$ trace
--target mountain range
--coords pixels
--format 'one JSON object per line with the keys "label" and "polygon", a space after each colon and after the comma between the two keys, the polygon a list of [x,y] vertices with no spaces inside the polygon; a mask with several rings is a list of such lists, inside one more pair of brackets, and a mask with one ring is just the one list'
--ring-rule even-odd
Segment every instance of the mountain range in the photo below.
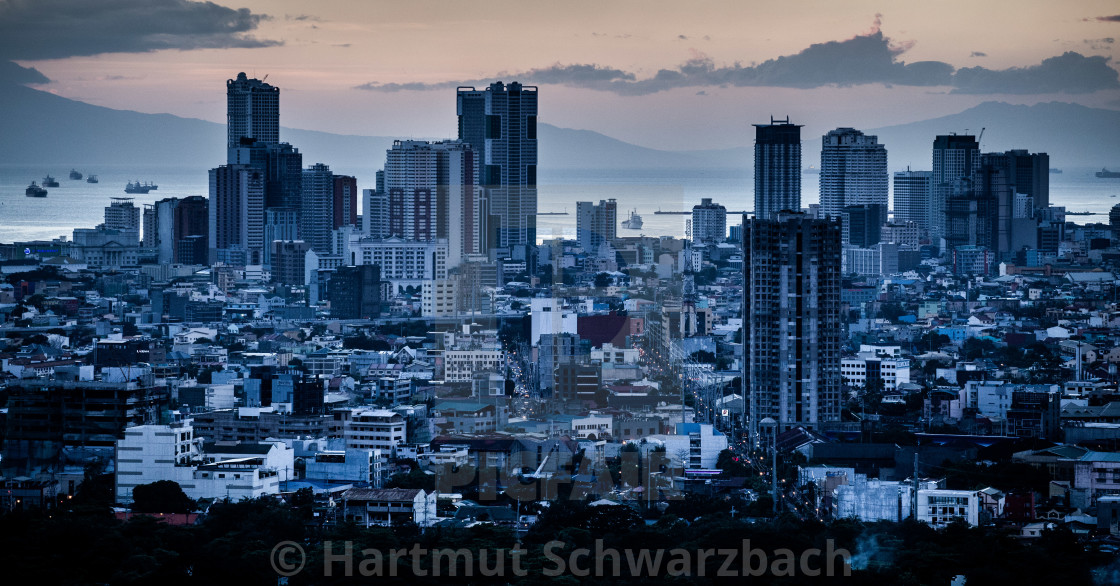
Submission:
{"label": "mountain range", "polygon": [[[210,168],[224,162],[225,125],[166,114],[149,114],[91,105],[12,83],[0,83],[0,163],[8,165],[36,165],[40,164],[169,166]],[[887,146],[891,168],[928,168],[933,136],[952,132],[977,134],[983,128],[982,149],[990,152],[1022,147],[1033,152],[1049,152],[1052,166],[1120,167],[1120,111],[1055,102],[1026,106],[987,102],[954,115],[865,131]],[[540,124],[540,168],[630,169],[752,166],[750,144],[735,148],[698,151],[673,151],[653,149],[627,143],[590,130],[578,130]],[[283,128],[280,137],[300,149],[307,163],[322,161],[343,172],[350,168],[365,170],[380,166],[376,155],[391,147],[394,137],[343,135],[307,130]],[[819,162],[819,140],[803,135],[805,166]]]}

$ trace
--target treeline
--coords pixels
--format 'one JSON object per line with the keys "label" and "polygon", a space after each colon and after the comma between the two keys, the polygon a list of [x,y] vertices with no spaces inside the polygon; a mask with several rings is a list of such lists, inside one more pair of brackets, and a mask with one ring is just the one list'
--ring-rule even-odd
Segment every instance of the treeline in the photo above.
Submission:
{"label": "treeline", "polygon": [[[995,529],[955,525],[939,531],[915,522],[864,524],[848,519],[825,524],[786,516],[764,521],[745,520],[713,499],[672,503],[659,520],[648,522],[631,508],[559,501],[552,503],[519,541],[513,529],[482,524],[467,528],[432,528],[422,532],[413,525],[367,528],[344,523],[323,529],[311,503],[293,506],[271,499],[213,504],[197,525],[175,527],[143,515],[121,523],[106,510],[87,507],[49,513],[8,512],[0,515],[0,543],[6,584],[204,584],[275,585],[280,570],[300,569],[287,579],[289,584],[345,584],[375,581],[385,584],[457,583],[562,584],[648,584],[650,572],[668,583],[709,583],[745,575],[760,584],[814,584],[826,579],[828,562],[823,554],[801,561],[807,552],[848,552],[853,567],[846,578],[843,564],[831,566],[838,581],[861,584],[947,584],[954,575],[964,574],[970,583],[1091,583],[1109,570],[1115,556],[1098,553],[1065,530],[1047,532],[1038,539],[1023,540]],[[289,551],[278,551],[278,545],[286,543]]]}

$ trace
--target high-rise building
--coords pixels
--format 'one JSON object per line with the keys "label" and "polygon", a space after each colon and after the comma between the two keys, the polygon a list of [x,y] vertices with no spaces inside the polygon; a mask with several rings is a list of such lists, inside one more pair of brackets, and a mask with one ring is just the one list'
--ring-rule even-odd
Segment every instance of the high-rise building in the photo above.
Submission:
{"label": "high-rise building", "polygon": [[190,260],[188,264],[205,263],[205,243],[208,233],[208,200],[202,196],[191,196],[184,198],[166,198],[144,206],[144,246],[156,249],[158,262],[164,264],[186,262],[180,259],[179,248],[180,242],[189,237],[196,236],[203,238],[203,253],[197,260],[194,254],[189,254]]}
{"label": "high-rise building", "polygon": [[848,245],[865,248],[870,247],[880,242],[881,234],[881,229],[883,225],[882,219],[886,214],[885,204],[861,204],[845,206],[841,211],[840,217],[842,221],[842,241],[844,245]]}
{"label": "high-rise building", "polygon": [[264,174],[258,169],[244,165],[223,165],[209,171],[209,220],[208,225],[209,263],[213,264],[226,254],[219,251],[240,252],[247,264],[260,264],[263,260],[264,234]]}
{"label": "high-rise building", "polygon": [[321,162],[308,167],[303,171],[302,182],[300,224],[300,236],[316,252],[329,254],[332,249],[332,231],[334,227],[334,176],[328,166]]}
{"label": "high-rise building", "polygon": [[275,240],[270,242],[271,276],[273,282],[291,286],[301,286],[305,284],[305,262],[306,254],[309,249],[307,243],[298,240],[294,241]]}
{"label": "high-rise building", "polygon": [[274,144],[279,143],[279,88],[266,83],[261,80],[247,78],[246,73],[240,72],[236,79],[227,80],[227,146],[231,148],[240,145],[243,137]]}
{"label": "high-rise building", "polygon": [[615,239],[617,235],[617,204],[614,198],[607,200],[602,200],[597,204],[590,202],[577,202],[577,240],[580,246],[586,251],[594,253],[602,243]]}
{"label": "high-rise building", "polygon": [[697,243],[717,243],[722,242],[727,239],[726,216],[726,209],[723,205],[713,202],[711,198],[702,198],[701,203],[696,205],[692,208],[692,242]]}
{"label": "high-rise building", "polygon": [[492,219],[488,223],[488,249],[493,249],[496,254],[516,254],[515,249],[535,246],[537,202],[537,123],[538,99],[536,86],[524,86],[516,82],[508,83],[496,82],[481,91],[472,87],[459,88],[457,92],[458,138],[472,147],[478,154],[478,183],[484,188]]}
{"label": "high-rise building", "polygon": [[748,403],[751,438],[758,441],[760,420],[769,417],[776,420],[779,432],[798,426],[819,430],[823,424],[839,421],[841,409],[841,358],[842,326],[840,317],[841,263],[841,233],[839,221],[811,219],[801,213],[781,213],[770,219],[744,219],[744,282],[745,360],[743,378]]}
{"label": "high-rise building", "polygon": [[104,228],[112,230],[129,231],[133,231],[139,234],[140,230],[140,209],[135,206],[132,198],[118,197],[114,197],[109,205],[104,210]]}
{"label": "high-rise building", "polygon": [[946,236],[946,210],[948,199],[966,197],[976,184],[980,167],[979,143],[973,135],[938,135],[935,139],[933,147],[933,167],[931,180],[933,195],[930,201],[929,219],[931,236],[935,241]]}
{"label": "high-rise building", "polygon": [[380,309],[380,266],[373,264],[356,266],[342,266],[336,269],[329,282],[329,297],[332,317],[339,319],[369,319],[378,317]]}
{"label": "high-rise building", "polygon": [[430,241],[436,237],[437,156],[427,141],[398,141],[386,152],[385,179],[385,190],[388,196],[388,225],[389,235],[409,240]]}
{"label": "high-rise building", "polygon": [[333,230],[346,226],[358,227],[357,200],[358,192],[356,178],[352,176],[333,175]]}
{"label": "high-rise building", "polygon": [[1034,207],[1038,209],[1049,207],[1049,158],[1047,153],[1030,153],[1025,150],[1011,150],[1003,153],[984,153],[981,157],[981,166],[988,166],[1001,170],[1005,175],[1014,193],[1027,195],[1032,198]]}
{"label": "high-rise building", "polygon": [[264,241],[265,243],[263,264],[272,266],[273,260],[271,256],[273,248],[271,244],[276,241],[288,241],[299,240],[300,228],[300,212],[299,208],[276,207],[274,208],[266,208],[265,213]]}
{"label": "high-rise building", "polygon": [[907,171],[894,173],[894,220],[898,223],[915,222],[921,230],[928,231],[931,227],[929,215],[933,193],[931,171],[912,171],[908,167]]}
{"label": "high-rise building", "polygon": [[462,141],[448,141],[433,143],[421,141],[396,141],[387,154],[384,178],[384,188],[387,196],[383,204],[379,192],[370,193],[368,199],[371,215],[369,225],[371,233],[380,226],[390,236],[425,242],[441,239],[448,239],[449,261],[455,267],[464,255],[483,253],[483,206],[474,176],[476,168],[474,149]]}
{"label": "high-rise building", "polygon": [[363,189],[362,233],[373,238],[385,238],[389,236],[389,195],[378,189]]}
{"label": "high-rise building", "polygon": [[821,163],[819,176],[821,215],[839,217],[845,207],[859,205],[879,205],[882,216],[878,221],[880,225],[887,222],[888,190],[887,152],[884,145],[878,143],[876,136],[864,134],[852,128],[837,128],[822,137]]}
{"label": "high-rise building", "polygon": [[782,210],[800,211],[801,199],[801,158],[800,125],[791,124],[788,118],[783,121],[776,121],[772,118],[770,124],[755,124],[756,136],[754,151],[754,210],[756,218],[767,219],[774,217]]}

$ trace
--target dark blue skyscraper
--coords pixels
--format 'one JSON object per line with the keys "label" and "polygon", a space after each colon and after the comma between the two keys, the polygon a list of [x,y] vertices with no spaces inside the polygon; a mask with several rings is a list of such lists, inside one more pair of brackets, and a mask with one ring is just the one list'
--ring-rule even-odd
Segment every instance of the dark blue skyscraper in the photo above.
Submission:
{"label": "dark blue skyscraper", "polygon": [[536,240],[537,186],[537,88],[513,82],[507,85],[497,81],[482,91],[468,86],[457,91],[458,139],[471,145],[479,155],[477,176],[488,200],[491,218],[486,241],[499,256],[517,254],[517,250],[534,245]]}

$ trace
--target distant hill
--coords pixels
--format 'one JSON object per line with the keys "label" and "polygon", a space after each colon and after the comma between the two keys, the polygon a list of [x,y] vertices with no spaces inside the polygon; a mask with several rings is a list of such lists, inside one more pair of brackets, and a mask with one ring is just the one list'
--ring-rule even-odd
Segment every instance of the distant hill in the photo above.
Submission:
{"label": "distant hill", "polygon": [[[0,161],[6,164],[36,164],[57,163],[91,165],[133,163],[146,166],[186,166],[211,167],[224,162],[225,128],[222,124],[164,114],[149,114],[91,105],[19,85],[0,82]],[[540,165],[557,167],[600,168],[630,168],[706,165],[705,157],[646,148],[626,143],[588,130],[573,130],[542,124],[540,128]],[[308,130],[281,128],[281,137],[301,150],[306,162],[325,162],[338,169],[380,167],[378,154],[392,146],[394,137],[343,135]]]}
{"label": "distant hill", "polygon": [[[28,164],[183,166],[208,168],[224,162],[225,126],[216,123],[164,114],[146,114],[91,105],[18,85],[0,82],[0,164]],[[1053,166],[1107,166],[1120,168],[1120,111],[1097,109],[1066,103],[1047,103],[1027,107],[991,101],[954,115],[902,125],[864,131],[877,134],[888,150],[891,169],[901,169],[909,162],[916,170],[930,167],[932,138],[938,134],[985,131],[981,148],[988,151],[1018,148],[1049,152]],[[575,130],[540,124],[540,166],[554,168],[602,168],[635,169],[662,167],[707,167],[752,166],[751,146],[720,150],[679,152],[651,149],[620,141],[590,130]],[[380,154],[392,145],[393,137],[344,135],[284,128],[280,135],[302,151],[306,162],[325,162],[341,172],[367,171],[380,166]],[[819,164],[819,139],[803,136],[805,166]]]}
{"label": "distant hill", "polygon": [[1091,108],[1075,104],[1058,102],[1041,103],[1032,106],[1014,105],[1001,102],[986,102],[959,113],[934,119],[864,131],[878,136],[880,142],[887,146],[889,164],[892,169],[902,169],[909,162],[914,169],[930,169],[932,165],[932,143],[936,135],[953,133],[978,135],[984,129],[981,145],[982,152],[999,152],[1011,149],[1023,149],[1049,153],[1052,167],[1120,167],[1120,111]]}

